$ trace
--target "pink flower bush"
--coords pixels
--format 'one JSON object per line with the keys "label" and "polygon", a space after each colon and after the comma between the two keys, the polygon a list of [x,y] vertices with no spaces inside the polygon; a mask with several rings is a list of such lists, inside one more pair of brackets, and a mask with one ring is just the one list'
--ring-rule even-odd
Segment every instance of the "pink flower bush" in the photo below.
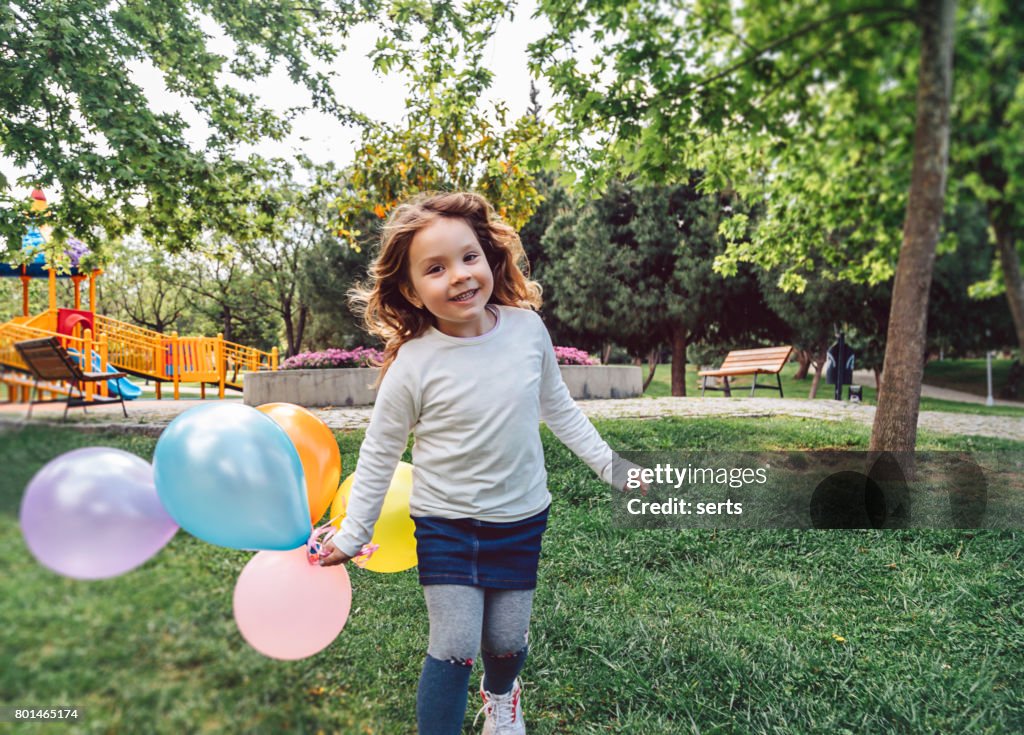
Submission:
{"label": "pink flower bush", "polygon": [[280,364],[280,369],[284,370],[293,369],[319,369],[361,367],[373,367],[375,362],[380,363],[384,357],[379,350],[372,348],[358,347],[351,350],[344,350],[332,348],[319,352],[303,352],[286,359]]}
{"label": "pink flower bush", "polygon": [[556,346],[554,348],[558,364],[563,365],[593,365],[598,364],[596,359],[592,358],[587,352],[572,347]]}

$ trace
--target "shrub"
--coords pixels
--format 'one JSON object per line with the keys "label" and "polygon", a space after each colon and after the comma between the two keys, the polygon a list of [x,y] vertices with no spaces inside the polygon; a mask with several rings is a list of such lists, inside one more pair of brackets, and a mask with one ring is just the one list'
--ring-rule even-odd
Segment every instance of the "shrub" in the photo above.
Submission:
{"label": "shrub", "polygon": [[596,359],[592,358],[587,352],[571,347],[555,346],[554,348],[558,364],[563,365],[594,365],[598,364]]}
{"label": "shrub", "polygon": [[373,367],[375,362],[379,363],[382,359],[382,352],[373,348],[358,347],[351,350],[332,348],[319,352],[303,352],[288,358],[280,364],[280,369],[284,370],[293,369],[319,369],[361,367]]}

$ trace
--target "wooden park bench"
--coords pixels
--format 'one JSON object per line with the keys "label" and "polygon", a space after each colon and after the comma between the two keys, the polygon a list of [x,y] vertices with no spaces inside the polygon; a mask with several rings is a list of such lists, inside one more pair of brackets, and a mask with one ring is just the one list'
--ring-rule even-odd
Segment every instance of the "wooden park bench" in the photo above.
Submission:
{"label": "wooden park bench", "polygon": [[[115,372],[85,372],[54,336],[15,343],[15,347],[35,380],[29,402],[29,409],[27,417],[31,417],[33,405],[45,403],[66,403],[62,421],[66,420],[68,409],[74,407],[83,407],[120,402],[125,418],[127,414],[121,394],[116,397],[95,394],[88,399],[82,385],[89,382],[99,382],[127,377],[125,373]],[[69,387],[66,399],[35,400],[35,392],[41,388],[40,381],[61,381],[67,383]]]}
{"label": "wooden park bench", "polygon": [[[730,351],[721,366],[716,369],[699,371],[698,375],[702,377],[701,397],[707,389],[723,391],[727,397],[731,397],[730,378],[741,376],[752,375],[751,396],[754,396],[757,388],[764,388],[778,391],[782,398],[783,394],[780,372],[792,352],[792,346],[777,347]],[[761,374],[776,374],[778,386],[757,383],[757,376]],[[720,388],[706,385],[711,377],[722,378],[724,387]]]}

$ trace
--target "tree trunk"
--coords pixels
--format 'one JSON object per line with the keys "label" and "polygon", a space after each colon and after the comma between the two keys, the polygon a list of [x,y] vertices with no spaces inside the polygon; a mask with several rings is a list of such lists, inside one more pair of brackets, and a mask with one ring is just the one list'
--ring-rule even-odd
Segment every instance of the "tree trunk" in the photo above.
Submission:
{"label": "tree trunk", "polygon": [[286,357],[293,357],[296,353],[295,348],[294,327],[291,300],[286,298],[282,300],[280,309],[286,333]]}
{"label": "tree trunk", "polygon": [[796,355],[799,366],[794,376],[794,380],[803,380],[807,377],[811,364],[811,354],[806,350],[798,350]]}
{"label": "tree trunk", "polygon": [[672,351],[671,374],[671,396],[686,397],[686,354],[688,334],[684,328],[676,326],[672,330]]}
{"label": "tree trunk", "polygon": [[648,374],[643,384],[642,392],[646,392],[655,375],[656,369],[659,363],[660,351],[660,346],[650,350],[648,357]]}
{"label": "tree trunk", "polygon": [[602,349],[602,353],[601,362],[602,365],[608,365],[613,347],[612,343],[605,343]]}
{"label": "tree trunk", "polygon": [[992,224],[995,235],[997,251],[1003,271],[1007,299],[1015,327],[1018,343],[1018,357],[1024,362],[1024,280],[1021,275],[1020,260],[1016,250],[1016,245],[1008,227],[1002,222],[992,220]]}
{"label": "tree trunk", "polygon": [[912,172],[902,243],[894,282],[883,370],[886,376],[879,394],[869,451],[912,452],[915,447],[923,367],[921,356],[925,345],[928,297],[943,213],[948,156],[949,122],[955,0],[918,0],[918,21],[921,31],[921,50],[916,107],[917,112]]}
{"label": "tree trunk", "polygon": [[304,333],[307,323],[309,315],[309,307],[305,304],[300,302],[299,319],[296,327],[295,340],[295,353],[297,354],[301,351],[301,347],[304,337]]}
{"label": "tree trunk", "polygon": [[809,399],[815,399],[820,382],[822,373],[825,363],[825,359],[820,359],[813,362],[813,366],[815,370],[809,394]]}
{"label": "tree trunk", "polygon": [[228,342],[233,342],[232,318],[231,309],[229,306],[222,306],[222,320],[224,340]]}
{"label": "tree trunk", "polygon": [[877,366],[873,369],[875,380],[875,384],[876,392],[880,392],[882,383],[882,372]]}

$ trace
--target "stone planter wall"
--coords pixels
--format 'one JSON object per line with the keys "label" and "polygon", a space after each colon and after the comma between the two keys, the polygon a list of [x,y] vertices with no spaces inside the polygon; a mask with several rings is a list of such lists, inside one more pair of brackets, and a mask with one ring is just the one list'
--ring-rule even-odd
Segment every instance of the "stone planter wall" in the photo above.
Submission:
{"label": "stone planter wall", "polygon": [[640,367],[611,365],[607,366],[574,366],[562,365],[560,368],[563,379],[569,389],[571,396],[576,400],[639,397],[642,393],[642,371]]}
{"label": "stone planter wall", "polygon": [[[248,405],[256,406],[272,402],[283,402],[310,407],[371,405],[374,401],[376,391],[371,386],[376,382],[377,368],[342,368],[338,369],[289,370],[246,374],[244,382],[244,402]],[[574,400],[639,397],[642,391],[642,369],[634,366],[560,366],[562,376]]]}
{"label": "stone planter wall", "polygon": [[243,386],[244,402],[248,405],[256,406],[272,402],[285,402],[307,407],[371,405],[374,401],[376,392],[372,387],[377,380],[378,368],[339,368],[333,369],[282,370],[246,374]]}

